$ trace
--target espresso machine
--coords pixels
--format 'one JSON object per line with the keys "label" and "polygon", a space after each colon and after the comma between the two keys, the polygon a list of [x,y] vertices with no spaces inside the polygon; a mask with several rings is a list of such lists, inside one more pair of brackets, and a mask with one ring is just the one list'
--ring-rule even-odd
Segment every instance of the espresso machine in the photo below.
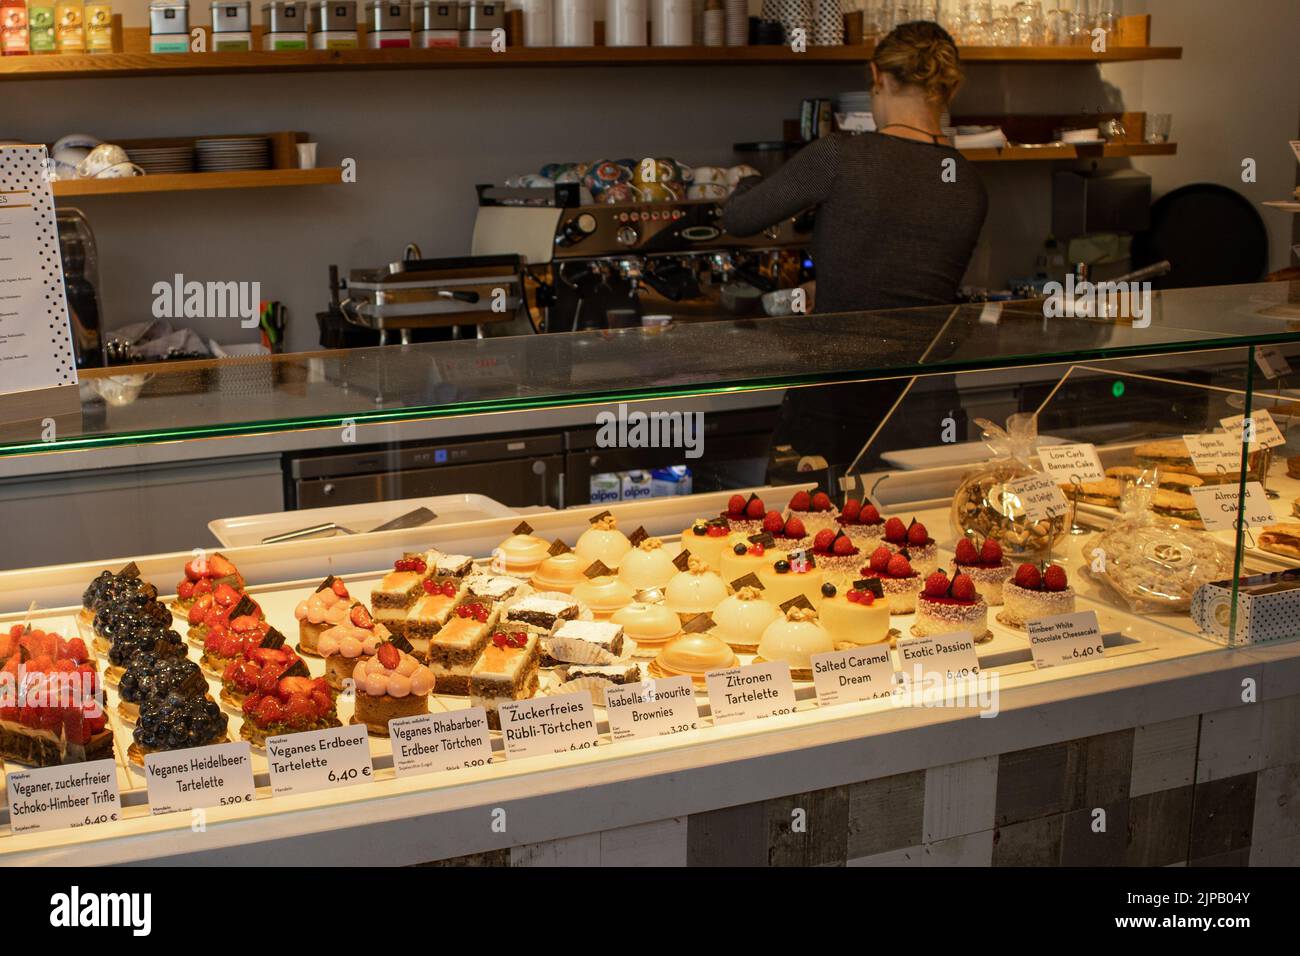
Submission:
{"label": "espresso machine", "polygon": [[472,249],[473,255],[522,255],[530,291],[529,313],[537,330],[559,332],[641,325],[646,317],[666,315],[676,318],[721,318],[762,313],[761,294],[794,286],[812,276],[806,248],[812,237],[812,213],[803,213],[750,237],[731,237],[722,227],[722,204],[715,200],[678,200],[620,203],[582,203],[582,189],[575,183],[541,188],[477,186],[478,206]]}

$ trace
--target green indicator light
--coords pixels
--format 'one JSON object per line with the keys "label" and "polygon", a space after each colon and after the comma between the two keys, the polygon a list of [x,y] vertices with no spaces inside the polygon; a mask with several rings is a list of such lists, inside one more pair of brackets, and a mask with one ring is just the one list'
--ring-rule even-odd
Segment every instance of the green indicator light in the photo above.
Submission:
{"label": "green indicator light", "polygon": [[1125,386],[1123,381],[1117,380],[1112,384],[1112,393],[1113,397],[1118,398],[1122,397],[1125,391]]}

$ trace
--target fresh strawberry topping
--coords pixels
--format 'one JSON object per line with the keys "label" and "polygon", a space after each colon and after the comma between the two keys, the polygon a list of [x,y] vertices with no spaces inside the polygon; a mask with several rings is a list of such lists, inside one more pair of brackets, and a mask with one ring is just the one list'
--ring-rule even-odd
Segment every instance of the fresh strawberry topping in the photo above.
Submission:
{"label": "fresh strawberry topping", "polygon": [[790,501],[789,508],[791,511],[806,512],[811,509],[811,496],[809,492],[805,491],[799,491],[794,494]]}
{"label": "fresh strawberry topping", "polygon": [[907,532],[907,540],[909,544],[917,546],[924,545],[929,542],[929,538],[927,530],[923,524],[913,521]]}
{"label": "fresh strawberry topping", "polygon": [[367,609],[362,604],[357,604],[352,607],[349,615],[350,619],[354,626],[368,630],[373,629],[373,622]]}
{"label": "fresh strawberry topping", "polygon": [[1056,565],[1049,565],[1043,575],[1043,585],[1046,590],[1051,591],[1062,591],[1068,588],[1068,582],[1066,573],[1063,567]]}
{"label": "fresh strawberry topping", "polygon": [[890,566],[891,558],[895,555],[887,547],[882,545],[873,551],[869,560],[869,566],[871,570],[882,574],[887,572]]}
{"label": "fresh strawberry topping", "polygon": [[977,594],[974,582],[969,575],[959,573],[954,577],[951,588],[951,596],[958,601],[968,602],[976,600]]}
{"label": "fresh strawberry topping", "polygon": [[383,667],[387,670],[391,671],[396,669],[400,663],[401,657],[400,652],[396,646],[389,642],[385,642],[376,648],[376,656]]}
{"label": "fresh strawberry topping", "polygon": [[836,531],[829,529],[822,529],[814,538],[813,546],[815,551],[822,553],[828,553],[836,536]]}
{"label": "fresh strawberry topping", "polygon": [[824,492],[818,492],[812,496],[811,503],[812,510],[816,512],[827,512],[833,510],[833,505],[828,495]]}
{"label": "fresh strawberry topping", "polygon": [[901,578],[902,577],[911,577],[915,573],[906,557],[900,554],[893,554],[889,560],[887,568],[887,574],[891,577]]}
{"label": "fresh strawberry topping", "polygon": [[927,597],[936,598],[946,597],[950,584],[948,577],[943,571],[937,571],[928,576],[924,584],[924,593]]}
{"label": "fresh strawberry topping", "polygon": [[992,539],[986,539],[983,544],[980,551],[980,562],[986,566],[993,567],[1001,566],[1003,559],[1003,552],[1001,547],[998,542]]}
{"label": "fresh strawberry topping", "polygon": [[907,528],[900,519],[895,517],[887,520],[884,527],[884,537],[886,541],[897,544],[906,542],[908,533]]}
{"label": "fresh strawberry topping", "polygon": [[1033,590],[1039,589],[1041,582],[1041,576],[1039,570],[1034,564],[1025,563],[1018,566],[1014,576],[1014,583],[1023,588]]}
{"label": "fresh strawberry topping", "polygon": [[857,554],[858,550],[849,537],[845,535],[841,534],[832,541],[831,552],[837,556],[851,556]]}
{"label": "fresh strawberry topping", "polygon": [[979,562],[979,554],[973,542],[967,538],[962,538],[956,543],[955,552],[955,560],[957,564],[964,565],[973,565]]}
{"label": "fresh strawberry topping", "polygon": [[766,511],[764,504],[760,498],[754,496],[745,507],[745,518],[752,520],[762,520]]}
{"label": "fresh strawberry topping", "polygon": [[739,494],[734,494],[728,499],[727,514],[730,516],[734,516],[738,517],[743,515],[747,503],[745,497]]}
{"label": "fresh strawberry topping", "polygon": [[764,531],[774,535],[781,533],[784,527],[785,523],[780,513],[776,511],[768,511],[764,518],[762,527]]}
{"label": "fresh strawberry topping", "polygon": [[345,599],[349,597],[349,594],[345,584],[342,580],[335,578],[331,584],[331,590],[339,597]]}
{"label": "fresh strawberry topping", "polygon": [[872,525],[880,523],[881,517],[876,506],[869,503],[863,505],[858,517],[858,523]]}
{"label": "fresh strawberry topping", "polygon": [[854,499],[847,499],[841,511],[841,516],[850,522],[856,522],[860,514],[862,506],[858,500]]}
{"label": "fresh strawberry topping", "polygon": [[805,526],[802,520],[798,517],[792,515],[785,523],[782,532],[783,536],[790,538],[803,538],[806,534]]}

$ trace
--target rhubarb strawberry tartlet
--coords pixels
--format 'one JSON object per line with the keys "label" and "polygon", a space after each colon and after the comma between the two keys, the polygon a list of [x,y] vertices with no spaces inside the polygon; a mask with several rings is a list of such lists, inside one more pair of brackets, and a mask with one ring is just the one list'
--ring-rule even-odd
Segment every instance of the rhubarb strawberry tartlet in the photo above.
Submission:
{"label": "rhubarb strawberry tartlet", "polygon": [[1069,582],[1065,569],[1058,565],[1048,565],[1042,570],[1035,564],[1023,563],[1017,567],[1014,577],[1005,584],[1003,594],[1003,610],[996,615],[999,622],[1016,629],[1025,629],[1027,621],[1074,612],[1076,594]]}
{"label": "rhubarb strawberry tartlet", "polygon": [[735,494],[729,498],[727,509],[719,516],[726,519],[732,532],[748,535],[760,533],[767,510],[761,498],[754,494],[747,496]]}
{"label": "rhubarb strawberry tartlet", "polygon": [[245,695],[242,704],[243,720],[240,731],[241,738],[263,748],[268,737],[341,726],[337,713],[335,697],[324,678],[293,675],[280,678],[264,690],[260,689]]}
{"label": "rhubarb strawberry tartlet", "polygon": [[847,499],[836,520],[837,525],[860,547],[873,546],[878,543],[883,535],[884,521],[876,506],[869,502],[863,503],[855,499]]}
{"label": "rhubarb strawberry tartlet", "polygon": [[883,529],[883,541],[892,551],[907,550],[910,563],[919,574],[926,575],[935,570],[938,562],[937,543],[929,534],[925,526],[914,519],[906,526],[899,518],[890,518],[885,523]]}
{"label": "rhubarb strawberry tartlet", "polygon": [[357,664],[368,659],[375,653],[378,646],[389,639],[389,632],[384,625],[372,619],[364,606],[357,603],[351,610],[347,621],[327,630],[319,637],[318,650],[325,659],[325,677],[330,687],[339,690],[343,689],[347,680],[353,677],[353,671]]}
{"label": "rhubarb strawberry tartlet", "polygon": [[783,550],[790,551],[805,549],[812,545],[813,537],[809,532],[802,518],[797,515],[792,515],[787,518],[777,511],[769,511],[763,521],[763,532],[771,536],[776,547]]}
{"label": "rhubarb strawberry tartlet", "polygon": [[682,532],[680,539],[681,548],[702,559],[714,570],[721,572],[721,556],[731,544],[732,529],[729,522],[724,516],[709,520],[698,519],[687,529]]}
{"label": "rhubarb strawberry tartlet", "polygon": [[879,579],[891,615],[914,613],[922,579],[910,562],[909,553],[905,550],[895,553],[886,545],[882,544],[871,554],[868,565],[859,570],[863,580]]}
{"label": "rhubarb strawberry tartlet", "polygon": [[969,630],[976,644],[992,639],[992,633],[988,627],[988,604],[977,591],[974,582],[968,574],[956,573],[951,580],[942,569],[929,574],[917,602],[916,619],[910,630],[914,636],[929,636]]}
{"label": "rhubarb strawberry tartlet", "polygon": [[363,723],[373,736],[387,737],[389,733],[388,722],[393,719],[428,713],[428,697],[434,689],[435,678],[431,670],[390,642],[383,642],[376,647],[374,656],[358,660],[352,674],[355,684],[355,710],[352,723]]}
{"label": "rhubarb strawberry tartlet", "polygon": [[184,566],[184,578],[177,584],[177,597],[173,607],[183,613],[191,607],[196,599],[205,594],[210,594],[221,584],[228,584],[238,591],[242,591],[245,585],[244,580],[232,562],[219,552],[211,555],[199,555]]}
{"label": "rhubarb strawberry tartlet", "polygon": [[825,528],[817,532],[813,541],[812,552],[818,565],[828,577],[838,579],[847,579],[855,576],[863,561],[863,555],[858,546],[849,535],[840,529]]}
{"label": "rhubarb strawberry tartlet", "polygon": [[1005,560],[1000,544],[992,539],[986,539],[978,549],[970,538],[962,538],[957,543],[955,550],[955,569],[971,577],[979,592],[990,606],[1002,605],[1004,585],[1014,572],[1009,562]]}
{"label": "rhubarb strawberry tartlet", "polygon": [[809,532],[814,534],[819,530],[836,527],[837,513],[833,503],[827,493],[815,490],[811,491],[799,491],[793,495],[786,509],[786,517],[799,517]]}
{"label": "rhubarb strawberry tartlet", "polygon": [[347,619],[353,601],[343,580],[332,575],[321,583],[312,595],[298,604],[295,609],[295,616],[299,623],[299,634],[298,649],[299,653],[320,657],[317,647],[321,633]]}
{"label": "rhubarb strawberry tartlet", "polygon": [[829,581],[822,586],[822,600],[819,610],[819,622],[830,634],[836,646],[844,644],[865,645],[887,641],[890,636],[890,610],[886,599],[875,595],[865,580],[850,586],[838,587]]}
{"label": "rhubarb strawberry tartlet", "polygon": [[220,695],[222,702],[231,707],[238,707],[247,695],[262,689],[271,689],[281,677],[299,676],[306,677],[310,675],[305,663],[291,647],[287,645],[278,648],[262,647],[251,649],[243,660],[230,663],[222,673],[222,688]]}

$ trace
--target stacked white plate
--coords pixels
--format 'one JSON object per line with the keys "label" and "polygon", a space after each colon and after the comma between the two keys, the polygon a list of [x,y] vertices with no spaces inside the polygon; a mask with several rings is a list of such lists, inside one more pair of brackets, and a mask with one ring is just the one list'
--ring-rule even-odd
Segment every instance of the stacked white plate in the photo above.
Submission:
{"label": "stacked white plate", "polygon": [[267,169],[271,167],[271,141],[264,137],[228,137],[196,140],[195,147],[199,171],[221,171]]}
{"label": "stacked white plate", "polygon": [[127,153],[130,161],[140,166],[148,174],[181,173],[193,172],[195,168],[195,151],[191,145],[168,147],[146,147],[128,148]]}

